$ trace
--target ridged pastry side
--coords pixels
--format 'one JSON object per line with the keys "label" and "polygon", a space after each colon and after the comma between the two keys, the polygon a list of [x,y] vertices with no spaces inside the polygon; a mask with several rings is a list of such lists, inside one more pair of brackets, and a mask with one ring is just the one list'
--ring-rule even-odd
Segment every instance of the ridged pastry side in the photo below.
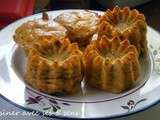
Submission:
{"label": "ridged pastry side", "polygon": [[88,45],[84,53],[84,57],[85,75],[85,79],[87,84],[93,87],[110,92],[116,93],[120,93],[133,87],[135,84],[139,76],[140,72],[140,66],[138,58],[138,53],[136,48],[134,45],[130,45],[129,41],[125,39],[121,40],[119,37],[115,37],[111,39],[106,37],[107,36],[103,36],[103,37],[95,42],[91,43],[93,44]]}
{"label": "ridged pastry side", "polygon": [[148,50],[147,45],[146,35],[147,29],[147,24],[145,18],[145,16],[141,13],[139,13],[139,11],[135,9],[132,10],[127,7],[122,8],[116,7],[112,10],[108,10],[101,16],[98,29],[98,36],[102,36],[105,35],[111,38],[112,37],[117,36],[117,35],[123,38],[125,38],[129,40],[131,44],[135,45],[140,55],[141,54],[146,54]]}
{"label": "ridged pastry side", "polygon": [[78,47],[78,45],[74,43],[72,45],[68,39],[58,39],[46,37],[42,37],[40,41],[35,44],[34,45],[29,52],[28,56],[27,67],[25,78],[26,82],[38,90],[50,94],[60,93],[61,94],[71,94],[77,92],[80,88],[80,83],[82,79],[83,75],[82,56],[82,54]]}

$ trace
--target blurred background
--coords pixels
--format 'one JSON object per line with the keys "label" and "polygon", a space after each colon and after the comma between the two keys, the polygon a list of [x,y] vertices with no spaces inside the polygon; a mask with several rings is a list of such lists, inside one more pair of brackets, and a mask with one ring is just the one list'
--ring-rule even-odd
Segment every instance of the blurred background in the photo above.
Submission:
{"label": "blurred background", "polygon": [[101,10],[103,11],[109,8],[111,9],[112,8],[117,5],[121,7],[127,6],[138,9],[139,11],[144,13],[146,17],[148,24],[158,31],[160,31],[160,1],[158,0],[1,0],[0,9],[0,27],[1,29],[10,23],[16,20],[24,17],[27,16],[41,12],[45,10],[46,11],[56,10],[67,9],[84,9]]}

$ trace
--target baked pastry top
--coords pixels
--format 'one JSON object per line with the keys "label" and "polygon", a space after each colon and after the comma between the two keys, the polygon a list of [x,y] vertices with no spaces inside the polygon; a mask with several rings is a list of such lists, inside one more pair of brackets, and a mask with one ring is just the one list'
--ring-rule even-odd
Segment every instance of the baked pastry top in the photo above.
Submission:
{"label": "baked pastry top", "polygon": [[135,45],[137,49],[139,54],[146,54],[148,50],[147,45],[146,35],[147,29],[147,24],[145,18],[145,16],[141,13],[140,13],[135,9],[132,10],[127,7],[122,8],[116,7],[112,10],[108,10],[101,16],[98,29],[98,36],[102,36],[105,35],[109,37],[110,38],[115,36],[119,36],[123,38],[125,38],[129,40],[131,44]]}
{"label": "baked pastry top", "polygon": [[71,42],[76,42],[80,45],[78,46],[84,46],[88,45],[92,36],[96,31],[97,28],[98,18],[97,14],[93,13],[94,12],[85,11],[77,12],[79,11],[75,12],[77,11],[73,12],[69,12],[63,13],[58,16],[54,19],[57,23],[58,22],[65,27],[68,31],[68,37],[70,38]]}
{"label": "baked pastry top", "polygon": [[38,42],[36,41],[40,38],[38,37],[45,36],[51,36],[57,38],[62,38],[66,37],[66,31],[67,31],[63,26],[49,18],[47,14],[45,13],[44,12],[42,18],[29,21],[23,24],[16,29],[14,36],[14,40],[18,45],[26,50],[26,52],[33,46],[31,45],[35,43],[33,42]]}
{"label": "baked pastry top", "polygon": [[82,53],[79,49],[77,44],[76,43],[72,43],[71,45],[70,41],[66,38],[62,39],[56,39],[53,37],[41,37],[43,38],[39,38],[39,42],[35,43],[33,47],[29,50],[27,65],[26,76],[25,74],[26,82],[28,83],[35,88],[43,92],[50,94],[58,93],[62,93],[70,94],[75,92],[79,90],[80,88],[80,83],[82,79],[83,75],[82,57]]}
{"label": "baked pastry top", "polygon": [[103,90],[115,93],[119,93],[129,89],[130,88],[134,86],[139,76],[140,72],[140,66],[138,58],[138,53],[136,48],[134,45],[130,45],[129,41],[126,39],[122,40],[118,37],[111,38],[111,39],[106,37],[106,36],[101,37],[101,38],[89,45],[87,47],[84,53],[84,57],[85,75],[85,80],[87,84],[93,87]]}

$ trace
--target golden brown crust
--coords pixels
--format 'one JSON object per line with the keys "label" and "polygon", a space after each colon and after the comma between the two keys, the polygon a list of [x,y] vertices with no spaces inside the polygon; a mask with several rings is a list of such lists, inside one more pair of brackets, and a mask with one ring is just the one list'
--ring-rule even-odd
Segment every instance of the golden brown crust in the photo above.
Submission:
{"label": "golden brown crust", "polygon": [[29,21],[23,24],[16,29],[14,36],[14,40],[20,47],[24,48],[26,53],[28,53],[28,49],[30,49],[34,43],[35,41],[36,43],[39,38],[39,37],[44,36],[51,36],[57,38],[64,38],[66,35],[66,31],[67,31],[63,26],[58,23],[53,21],[54,20],[49,19],[47,13],[43,13],[43,17],[39,19],[34,19],[36,20]]}
{"label": "golden brown crust", "polygon": [[71,44],[69,40],[67,39],[57,39],[50,37],[44,37],[40,38],[39,42],[35,43],[33,47],[29,52],[28,57],[26,76],[26,81],[35,88],[41,91],[49,94],[60,93],[64,93],[71,94],[77,92],[80,88],[80,83],[82,79],[83,75],[82,58],[82,54],[80,50],[79,49],[77,44]]}
{"label": "golden brown crust", "polygon": [[[98,19],[97,15],[93,13],[84,11],[82,12],[73,12],[65,13],[60,15],[53,20],[58,22],[51,21],[47,13],[43,13],[42,19],[38,19],[24,23],[24,24],[17,28],[14,37],[15,42],[21,47],[25,50],[28,59],[27,64],[25,77],[25,81],[29,84],[34,88],[45,93],[50,94],[54,94],[58,93],[63,94],[71,94],[77,92],[81,87],[81,82],[83,78],[83,73],[85,73],[85,80],[87,84],[98,89],[108,91],[106,92],[120,93],[129,89],[136,84],[140,73],[140,65],[138,59],[139,55],[147,53],[147,43],[146,36],[147,26],[144,15],[140,13],[136,10],[131,10],[127,7],[121,9],[118,7],[116,7],[112,10],[108,10]],[[92,37],[94,33],[95,37]],[[69,38],[68,40],[66,36]],[[80,52],[83,51],[84,53]]]}
{"label": "golden brown crust", "polygon": [[95,87],[102,90],[110,91],[114,93],[119,93],[129,89],[130,88],[136,83],[138,76],[139,78],[140,67],[138,59],[138,53],[136,47],[132,45],[130,45],[129,41],[125,39],[121,40],[119,37],[115,37],[111,39],[110,39],[105,36],[101,37],[103,38],[96,40],[98,41],[91,43],[93,44],[88,45],[84,53],[85,76],[86,81],[90,86]]}
{"label": "golden brown crust", "polygon": [[105,35],[111,38],[115,36],[119,36],[123,38],[127,38],[130,42],[131,44],[135,45],[140,55],[141,54],[146,54],[148,50],[147,47],[147,42],[146,38],[147,26],[144,15],[140,13],[136,10],[135,9],[131,10],[127,7],[122,8],[116,7],[112,10],[107,10],[104,15],[101,16],[98,29],[98,35],[99,37]]}
{"label": "golden brown crust", "polygon": [[98,19],[97,15],[91,12],[87,11],[82,11],[80,12],[73,12],[63,13],[56,17],[55,20],[57,22],[58,22],[64,26],[68,31],[68,37],[70,38],[71,42],[77,42],[80,47],[83,46],[85,46],[89,44],[91,39],[91,38],[96,31],[97,27]]}

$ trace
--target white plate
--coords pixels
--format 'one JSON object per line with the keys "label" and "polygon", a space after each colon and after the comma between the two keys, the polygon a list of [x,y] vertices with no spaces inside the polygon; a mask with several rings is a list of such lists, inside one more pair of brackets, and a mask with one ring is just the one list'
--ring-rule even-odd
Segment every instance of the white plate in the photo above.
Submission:
{"label": "white plate", "polygon": [[[0,32],[0,91],[1,97],[13,104],[25,110],[29,111],[33,111],[33,114],[43,115],[51,117],[62,118],[83,119],[112,118],[119,117],[129,115],[143,110],[157,103],[160,99],[160,93],[159,95],[160,87],[160,34],[154,30],[152,28],[148,27],[147,37],[148,45],[150,49],[150,53],[145,57],[141,58],[141,64],[142,68],[141,71],[140,82],[132,89],[128,91],[121,94],[113,94],[91,89],[92,88],[88,88],[72,96],[52,96],[39,92],[24,84],[23,79],[23,74],[24,74],[26,58],[25,58],[23,50],[17,47],[12,38],[16,28],[26,21],[37,18],[41,18],[41,14],[37,14],[20,20],[11,24],[5,28]],[[54,17],[55,17],[61,13],[70,11],[74,10],[63,10],[59,11],[51,11],[47,13]],[[102,12],[98,12],[96,13],[102,14]],[[81,11],[80,9],[76,11]]]}

